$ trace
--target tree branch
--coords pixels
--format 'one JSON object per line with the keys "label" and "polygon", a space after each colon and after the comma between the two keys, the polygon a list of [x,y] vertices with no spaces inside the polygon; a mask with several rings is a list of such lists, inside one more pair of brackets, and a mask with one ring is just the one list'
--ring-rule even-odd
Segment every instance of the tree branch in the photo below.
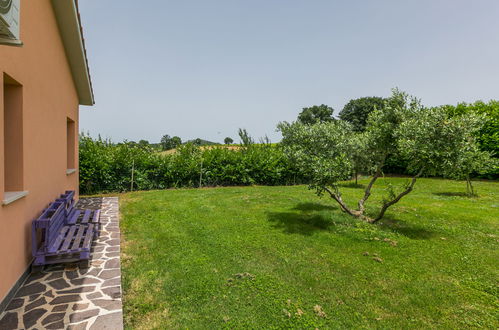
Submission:
{"label": "tree branch", "polygon": [[418,177],[422,174],[423,170],[421,168],[420,172],[411,179],[411,183],[406,187],[407,188],[392,200],[385,203],[382,207],[378,216],[369,222],[374,223],[380,220],[384,215],[387,209],[401,200],[404,196],[408,194],[412,191]]}
{"label": "tree branch", "polygon": [[340,195],[339,194],[332,191],[329,188],[325,187],[324,186],[324,190],[328,192],[331,197],[339,204],[342,211],[352,216],[357,216],[359,215],[355,212],[349,209],[348,207],[343,201]]}
{"label": "tree branch", "polygon": [[370,181],[365,190],[364,197],[358,201],[358,209],[361,214],[363,214],[365,210],[365,206],[364,205],[367,200],[370,196],[372,187],[377,179],[381,174],[381,171],[379,167],[376,172]]}

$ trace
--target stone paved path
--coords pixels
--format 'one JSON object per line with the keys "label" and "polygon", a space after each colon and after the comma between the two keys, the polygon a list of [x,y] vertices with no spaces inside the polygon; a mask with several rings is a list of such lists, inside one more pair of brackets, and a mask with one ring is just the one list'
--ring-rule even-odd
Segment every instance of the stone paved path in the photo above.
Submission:
{"label": "stone paved path", "polygon": [[55,265],[46,267],[42,272],[32,273],[17,293],[0,317],[0,330],[17,329],[123,329],[121,291],[120,242],[118,198],[112,197],[104,198],[89,198],[80,200],[77,207],[86,208],[101,209],[101,230],[100,237],[93,242],[90,264],[77,264]]}

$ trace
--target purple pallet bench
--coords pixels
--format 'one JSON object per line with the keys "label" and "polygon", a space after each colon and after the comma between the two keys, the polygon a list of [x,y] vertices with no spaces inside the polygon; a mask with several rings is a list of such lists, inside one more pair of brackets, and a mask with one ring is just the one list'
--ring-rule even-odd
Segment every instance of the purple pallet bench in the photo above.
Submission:
{"label": "purple pallet bench", "polygon": [[82,210],[74,208],[75,204],[74,197],[75,191],[67,191],[59,197],[56,201],[64,203],[65,207],[66,223],[70,225],[79,224],[86,224],[90,223],[94,224],[94,228],[96,229],[96,233],[97,235],[100,228],[100,210],[92,210],[88,209]]}
{"label": "purple pallet bench", "polygon": [[37,219],[32,222],[32,236],[34,263],[35,266],[78,260],[88,260],[90,257],[90,251],[93,238],[98,235],[99,215],[99,210],[74,210],[74,191],[71,196],[67,191],[62,197],[49,205]]}

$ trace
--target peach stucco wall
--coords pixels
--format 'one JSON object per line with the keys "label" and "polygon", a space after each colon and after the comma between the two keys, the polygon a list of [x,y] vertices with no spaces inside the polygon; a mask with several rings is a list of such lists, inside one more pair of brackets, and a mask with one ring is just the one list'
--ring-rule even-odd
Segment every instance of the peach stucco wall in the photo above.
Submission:
{"label": "peach stucco wall", "polygon": [[4,102],[3,98],[4,74],[10,76],[22,85],[23,121],[23,190],[30,191],[27,196],[8,205],[0,206],[0,302],[10,289],[26,269],[31,261],[31,242],[30,231],[31,221],[39,215],[43,208],[66,189],[78,190],[78,172],[66,176],[67,158],[67,118],[73,120],[78,128],[78,98],[57,26],[50,0],[21,0],[21,38],[24,47],[15,47],[0,45],[0,136],[0,200],[3,200],[5,182],[4,173]]}

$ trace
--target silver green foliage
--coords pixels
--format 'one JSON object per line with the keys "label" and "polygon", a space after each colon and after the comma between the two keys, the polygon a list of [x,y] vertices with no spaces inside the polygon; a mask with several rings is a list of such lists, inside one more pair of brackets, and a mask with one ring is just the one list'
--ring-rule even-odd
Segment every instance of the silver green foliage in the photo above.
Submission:
{"label": "silver green foliage", "polygon": [[[442,175],[459,179],[469,178],[471,173],[482,170],[489,162],[490,155],[478,149],[475,133],[480,129],[483,118],[473,113],[451,118],[443,108],[425,108],[418,99],[398,90],[394,89],[390,98],[386,100],[385,106],[370,113],[365,131],[360,133],[353,130],[351,125],[343,121],[338,121],[308,125],[297,122],[291,123],[283,122],[278,125],[278,129],[283,135],[282,145],[285,152],[311,179],[310,187],[316,190],[319,195],[326,192],[339,203],[343,211],[369,222],[375,222],[382,218],[386,210],[412,191],[417,178],[423,175]],[[384,198],[380,210],[374,217],[366,215],[364,204],[371,194],[371,188],[379,177],[383,175],[383,168],[387,157],[394,154],[400,155],[408,162],[409,170],[414,176],[404,187],[392,187]],[[350,207],[341,199],[340,182],[360,171],[372,176],[356,209]]]}

